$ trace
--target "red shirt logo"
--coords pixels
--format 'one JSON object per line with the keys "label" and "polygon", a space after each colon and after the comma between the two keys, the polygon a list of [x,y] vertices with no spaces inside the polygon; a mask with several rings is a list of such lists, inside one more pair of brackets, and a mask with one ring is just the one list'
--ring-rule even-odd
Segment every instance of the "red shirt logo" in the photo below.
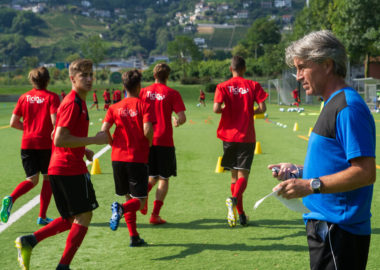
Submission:
{"label": "red shirt logo", "polygon": [[165,99],[165,95],[161,95],[161,94],[149,91],[147,91],[147,98],[149,98],[151,100],[161,100]]}
{"label": "red shirt logo", "polygon": [[229,92],[231,92],[235,95],[240,94],[238,93],[243,94],[247,94],[249,92],[249,88],[236,87],[232,86],[228,86]]}

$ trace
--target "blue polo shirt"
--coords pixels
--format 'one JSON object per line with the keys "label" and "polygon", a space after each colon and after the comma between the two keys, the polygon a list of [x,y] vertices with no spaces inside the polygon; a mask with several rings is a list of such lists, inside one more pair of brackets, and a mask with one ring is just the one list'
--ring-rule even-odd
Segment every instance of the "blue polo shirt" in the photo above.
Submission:
{"label": "blue polo shirt", "polygon": [[[333,93],[327,101],[316,123],[310,136],[304,166],[303,178],[307,179],[319,177],[336,173],[346,169],[351,166],[349,161],[354,158],[361,157],[375,157],[376,141],[376,135],[374,119],[367,106],[359,94],[353,88],[343,88]],[[306,222],[309,219],[316,219],[338,224],[342,229],[354,234],[361,235],[369,235],[371,232],[370,219],[371,215],[370,210],[373,191],[373,185],[369,185],[352,191],[328,194],[313,194],[303,198],[303,203],[311,212],[303,215]]]}

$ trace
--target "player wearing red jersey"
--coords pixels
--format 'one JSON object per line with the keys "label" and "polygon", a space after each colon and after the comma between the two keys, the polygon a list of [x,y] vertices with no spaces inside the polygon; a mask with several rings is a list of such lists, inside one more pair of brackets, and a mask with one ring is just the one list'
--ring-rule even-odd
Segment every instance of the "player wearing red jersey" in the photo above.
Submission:
{"label": "player wearing red jersey", "polygon": [[61,97],[61,101],[63,101],[64,97],[65,99],[66,94],[64,90],[61,90],[61,95],[60,93]]}
{"label": "player wearing red jersey", "polygon": [[91,109],[96,106],[96,109],[99,110],[98,104],[98,100],[96,92],[97,92],[96,88],[93,92],[93,103],[90,108]]}
{"label": "player wearing red jersey", "polygon": [[18,129],[23,131],[21,146],[21,157],[26,176],[26,180],[22,181],[13,191],[9,196],[4,197],[0,214],[2,222],[7,223],[10,214],[12,206],[18,198],[29,191],[39,183],[39,174],[43,174],[43,182],[40,197],[40,212],[37,220],[37,224],[44,225],[48,224],[52,219],[46,217],[46,213],[49,205],[52,194],[49,179],[47,174],[51,153],[51,134],[55,125],[57,109],[60,103],[59,96],[52,92],[46,90],[50,78],[48,70],[44,67],[40,67],[30,71],[29,75],[29,79],[34,88],[24,94],[20,97],[14,110],[10,122],[11,127]]}
{"label": "player wearing red jersey", "polygon": [[[238,212],[241,225],[246,226],[249,224],[243,208],[243,193],[246,187],[251,166],[253,159],[256,139],[255,134],[253,115],[259,113],[264,113],[266,110],[265,100],[268,95],[257,82],[242,78],[246,70],[245,60],[239,56],[233,56],[231,63],[230,70],[232,74],[232,78],[218,85],[215,93],[213,111],[216,113],[221,113],[221,117],[217,132],[217,137],[223,141],[223,145],[224,153],[221,165],[231,171],[231,189],[232,197],[227,198],[226,203],[228,210],[228,222],[231,227],[236,226],[237,217],[236,210]],[[258,103],[258,108],[254,110],[254,102]]]}
{"label": "player wearing red jersey", "polygon": [[111,103],[110,94],[108,87],[103,93],[104,103],[104,110],[108,110],[109,107]]}
{"label": "player wearing red jersey", "polygon": [[[111,157],[114,177],[116,194],[122,196],[126,196],[126,202],[122,205],[115,201],[111,206],[112,214],[110,221],[110,228],[115,231],[123,214],[127,225],[130,236],[130,247],[145,245],[144,240],[140,238],[136,228],[136,212],[144,206],[147,197],[148,175],[148,165],[149,147],[152,141],[153,133],[152,121],[154,123],[154,116],[149,104],[144,102],[139,98],[139,94],[141,87],[141,73],[136,69],[123,73],[122,78],[124,87],[127,91],[127,98],[111,106],[106,114],[102,128],[109,136],[112,147],[112,153]],[[110,133],[110,129],[114,123],[116,128],[112,137]]]}
{"label": "player wearing red jersey", "polygon": [[114,91],[114,103],[116,103],[120,101],[121,101],[121,91],[117,89]]}
{"label": "player wearing red jersey", "polygon": [[44,239],[70,229],[66,242],[65,248],[57,269],[68,269],[73,257],[80,246],[87,232],[92,216],[92,211],[98,207],[95,194],[86,165],[83,159],[85,154],[88,160],[92,160],[93,152],[85,148],[86,145],[95,144],[104,144],[108,142],[108,136],[103,132],[99,132],[93,137],[87,137],[88,133],[89,119],[85,101],[87,93],[91,91],[93,79],[92,60],[80,59],[70,63],[69,72],[73,90],[65,98],[58,109],[55,129],[53,135],[53,143],[52,154],[48,172],[55,201],[61,217],[54,219],[51,223],[30,235],[18,237],[15,242],[19,252],[19,261],[22,269],[29,269],[30,258],[33,247]]}
{"label": "player wearing red jersey", "polygon": [[[160,63],[155,66],[153,72],[155,83],[141,90],[140,94],[140,98],[153,106],[156,122],[153,126],[153,141],[149,156],[149,176],[148,193],[157,182],[158,182],[154,207],[150,219],[150,224],[163,224],[167,222],[159,216],[159,214],[169,187],[169,177],[176,176],[176,161],[173,137],[172,120],[174,126],[178,127],[186,122],[185,106],[179,92],[166,86],[167,81],[170,73],[170,67],[164,63]],[[146,214],[147,209],[145,206],[141,213]],[[178,118],[171,115],[174,111]]]}

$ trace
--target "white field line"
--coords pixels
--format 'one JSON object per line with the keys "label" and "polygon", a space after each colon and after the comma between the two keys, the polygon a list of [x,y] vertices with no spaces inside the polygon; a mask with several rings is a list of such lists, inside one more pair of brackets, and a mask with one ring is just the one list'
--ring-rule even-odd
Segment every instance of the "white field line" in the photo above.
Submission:
{"label": "white field line", "polygon": [[[9,219],[7,223],[4,223],[0,222],[0,234],[6,229],[9,227],[34,207],[39,204],[40,200],[40,195],[38,195],[24,205],[15,212],[11,214]],[[110,145],[107,145],[98,152],[95,154],[93,158],[98,158],[111,148]],[[92,162],[86,161],[86,166],[87,166],[93,163]]]}

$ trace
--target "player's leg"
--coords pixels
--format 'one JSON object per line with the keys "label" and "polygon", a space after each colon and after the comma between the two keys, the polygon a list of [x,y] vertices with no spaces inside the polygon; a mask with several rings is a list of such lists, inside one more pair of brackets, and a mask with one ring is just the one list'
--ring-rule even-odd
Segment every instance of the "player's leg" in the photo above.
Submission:
{"label": "player's leg", "polygon": [[46,225],[52,221],[52,219],[48,218],[46,215],[51,199],[52,195],[51,185],[47,174],[50,161],[51,151],[49,150],[40,150],[39,153],[40,168],[41,172],[43,175],[43,182],[40,194],[40,209],[39,216],[37,220],[37,224],[42,225]]}
{"label": "player's leg", "polygon": [[159,177],[157,190],[156,191],[156,196],[152,213],[150,220],[150,223],[153,224],[157,225],[166,223],[166,221],[161,218],[160,215],[160,211],[164,203],[164,200],[168,192],[169,186],[169,178],[165,178]]}
{"label": "player's leg", "polygon": [[80,246],[88,230],[88,227],[92,218],[92,211],[98,207],[98,204],[91,180],[90,176],[87,172],[87,174],[75,176],[67,176],[65,180],[72,180],[68,189],[71,199],[70,201],[67,201],[67,207],[68,211],[74,219],[67,238],[65,248],[57,269],[67,269]]}
{"label": "player's leg", "polygon": [[21,156],[22,162],[26,175],[26,179],[17,185],[17,186],[9,196],[5,196],[2,201],[2,207],[0,213],[0,218],[3,223],[7,222],[9,218],[13,204],[17,199],[31,190],[34,186],[38,184],[39,178],[39,171],[38,156],[36,156],[35,150],[27,150],[21,149]]}

